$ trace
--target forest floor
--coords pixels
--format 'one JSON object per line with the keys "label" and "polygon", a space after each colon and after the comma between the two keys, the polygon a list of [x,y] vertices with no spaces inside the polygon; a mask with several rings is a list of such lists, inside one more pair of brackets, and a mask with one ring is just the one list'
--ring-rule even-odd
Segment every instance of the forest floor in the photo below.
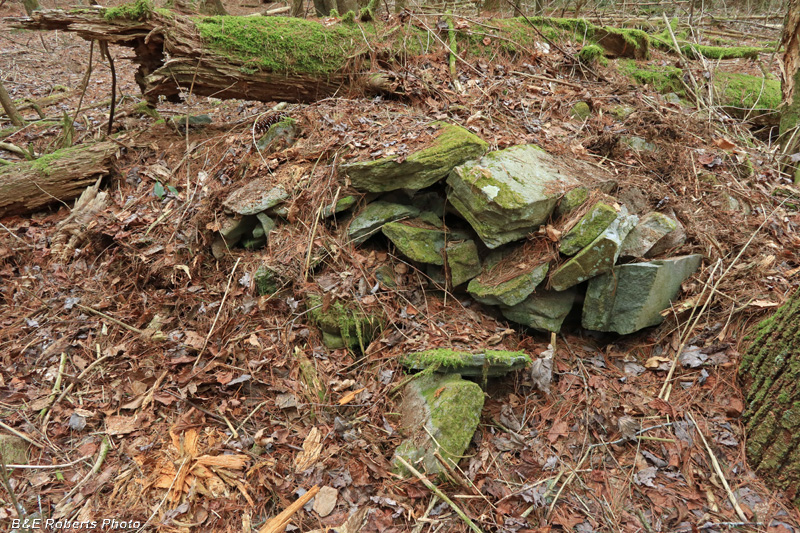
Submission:
{"label": "forest floor", "polygon": [[[651,209],[672,209],[685,226],[689,239],[679,252],[704,254],[703,269],[690,279],[663,325],[628,336],[600,335],[569,326],[556,340],[554,379],[549,395],[535,390],[528,371],[489,381],[481,422],[456,479],[439,488],[484,531],[761,531],[777,533],[800,531],[800,514],[747,467],[741,414],[745,406],[736,373],[748,330],[782,303],[798,284],[798,210],[778,192],[792,188],[778,172],[771,141],[717,110],[673,102],[622,75],[614,61],[586,70],[556,49],[514,62],[501,58],[461,67],[463,94],[452,89],[445,57],[431,54],[408,69],[429,88],[404,99],[335,98],[287,108],[303,129],[296,146],[264,156],[254,148],[253,123],[269,115],[272,104],[188,97],[184,103],[158,106],[162,116],[209,113],[214,124],[185,132],[129,112],[141,98],[127,53],[113,47],[122,99],[115,124],[121,157],[107,187],[112,205],[90,223],[91,239],[65,262],[50,254],[50,241],[70,207],[2,219],[0,235],[0,422],[28,438],[30,463],[48,468],[12,469],[9,482],[18,503],[28,514],[81,521],[111,518],[162,531],[252,531],[283,510],[315,484],[337,489],[334,511],[323,517],[310,504],[293,515],[289,531],[467,531],[464,521],[419,481],[394,475],[389,461],[400,440],[394,387],[405,378],[397,356],[431,347],[501,347],[538,356],[549,348],[550,337],[512,325],[460,293],[445,293],[381,241],[354,247],[341,237],[336,222],[315,225],[316,209],[346,185],[336,172],[338,154],[402,153],[412,148],[425,124],[441,119],[464,125],[496,149],[526,142],[594,163],[614,173],[622,192],[636,190]],[[0,73],[13,98],[49,96],[58,84],[74,92],[44,110],[54,123],[34,123],[3,140],[44,153],[54,150],[63,113],[74,114],[89,55],[89,43],[62,32],[28,33],[0,26]],[[236,249],[218,261],[209,250],[222,198],[246,180],[269,174],[298,183],[287,219],[263,250]],[[336,292],[382,308],[392,325],[361,354],[327,350],[305,313],[304,296],[315,283],[336,286]],[[76,123],[75,144],[103,137],[108,114],[110,71],[95,49],[93,73]],[[741,59],[712,62],[712,68],[745,73],[777,72],[776,55],[765,53],[757,61]],[[252,275],[263,263],[281,267],[284,284],[273,296],[257,296]],[[311,397],[300,366],[309,360],[327,392],[323,399]],[[398,286],[371,294],[376,268],[389,264]],[[0,522],[6,530],[19,511],[5,490],[0,488]],[[683,340],[698,361],[666,375]],[[653,151],[636,151],[619,140],[624,135],[637,135],[656,145]],[[325,251],[323,264],[310,273],[306,261],[310,249]],[[574,118],[569,111],[578,100],[591,104],[589,118]],[[166,340],[149,339],[146,329],[157,315]],[[673,66],[677,58],[655,50],[648,62]],[[19,15],[20,5],[7,3],[0,8],[0,17]],[[646,432],[627,440],[631,421]],[[53,403],[54,383],[69,392]],[[574,53],[581,43],[564,41],[558,46]],[[621,119],[613,111],[622,105],[633,111]],[[667,400],[658,397],[666,382],[672,387]],[[702,79],[705,65],[694,61],[695,75]],[[703,314],[690,314],[707,301]]]}

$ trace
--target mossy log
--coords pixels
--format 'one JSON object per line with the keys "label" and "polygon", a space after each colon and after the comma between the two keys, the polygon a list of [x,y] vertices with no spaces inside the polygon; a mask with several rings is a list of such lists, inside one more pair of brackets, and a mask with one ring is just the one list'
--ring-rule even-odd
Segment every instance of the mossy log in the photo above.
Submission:
{"label": "mossy log", "polygon": [[[88,40],[97,40],[132,48],[136,55],[131,59],[139,65],[135,78],[147,100],[154,104],[160,96],[176,102],[186,92],[206,96],[266,101],[312,102],[335,94],[342,95],[348,92],[379,93],[403,93],[397,74],[408,57],[446,52],[442,37],[431,38],[423,29],[409,24],[395,25],[378,22],[359,22],[346,17],[331,25],[299,18],[244,16],[186,16],[167,10],[154,8],[148,0],[138,1],[115,8],[81,8],[68,11],[40,10],[27,17],[6,19],[13,27],[31,30],[57,30],[73,32]],[[456,32],[459,57],[473,56],[523,58],[529,55],[540,34],[529,25],[540,27],[553,38],[579,36],[601,45],[609,57],[647,57],[647,35],[640,31],[597,27],[581,19],[495,19],[496,28],[490,32],[468,30]]]}
{"label": "mossy log", "polygon": [[57,30],[73,32],[88,40],[97,40],[132,48],[136,54],[131,59],[139,65],[135,78],[144,96],[153,103],[161,96],[177,102],[183,92],[224,99],[233,98],[266,101],[310,102],[341,93],[343,87],[359,84],[366,90],[389,91],[388,78],[374,72],[368,54],[373,43],[367,42],[363,29],[353,24],[340,24],[330,27],[309,20],[280,17],[237,17],[231,16],[191,17],[147,6],[136,11],[137,4],[127,5],[128,11],[116,12],[112,9],[41,10],[28,17],[8,19],[14,27],[31,30]]}
{"label": "mossy log", "polygon": [[88,187],[95,183],[98,178],[108,173],[120,147],[115,142],[100,142],[60,150],[51,154],[43,156],[36,160],[0,167],[0,217],[30,213],[58,201],[64,202],[75,199]]}
{"label": "mossy log", "polygon": [[743,415],[747,433],[747,455],[752,467],[775,488],[783,490],[796,506],[800,507],[800,432],[800,292],[798,292],[770,318],[760,324],[743,358],[740,369],[740,377],[744,386],[747,406]]}

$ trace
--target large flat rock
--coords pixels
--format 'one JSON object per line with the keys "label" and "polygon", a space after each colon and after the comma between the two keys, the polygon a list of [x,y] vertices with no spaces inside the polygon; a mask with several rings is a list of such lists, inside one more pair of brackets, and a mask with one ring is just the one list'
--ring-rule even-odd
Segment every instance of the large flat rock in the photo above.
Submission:
{"label": "large flat rock", "polygon": [[544,279],[549,269],[549,262],[553,257],[546,253],[538,253],[528,245],[524,245],[513,250],[496,250],[487,257],[483,272],[469,283],[467,290],[474,299],[486,305],[498,305],[513,306],[518,304],[528,297]]}
{"label": "large flat rock", "polygon": [[463,218],[467,220],[489,248],[495,248],[503,244],[523,238],[547,220],[561,197],[568,191],[579,186],[608,180],[608,175],[603,171],[584,163],[554,156],[534,145],[519,145],[500,151],[489,153],[478,161],[469,162],[454,168],[446,180],[451,189],[448,199]]}
{"label": "large flat rock", "polygon": [[349,178],[354,188],[369,192],[383,192],[401,189],[419,190],[430,186],[447,176],[454,167],[466,161],[480,157],[488,146],[486,142],[462,127],[449,124],[440,124],[441,131],[431,144],[413,153],[404,159],[395,156],[383,158],[372,161],[349,163],[339,167]]}
{"label": "large flat rock", "polygon": [[375,234],[380,231],[384,224],[405,218],[416,216],[420,213],[417,207],[382,201],[374,201],[368,205],[352,219],[347,230],[349,239],[356,244],[362,243]]}
{"label": "large flat rock", "polygon": [[664,320],[660,313],[667,308],[679,292],[682,282],[696,271],[702,260],[702,255],[689,255],[669,259],[623,265],[617,266],[609,273],[596,277],[589,282],[583,307],[582,326],[592,330],[629,334],[644,328],[660,324]]}

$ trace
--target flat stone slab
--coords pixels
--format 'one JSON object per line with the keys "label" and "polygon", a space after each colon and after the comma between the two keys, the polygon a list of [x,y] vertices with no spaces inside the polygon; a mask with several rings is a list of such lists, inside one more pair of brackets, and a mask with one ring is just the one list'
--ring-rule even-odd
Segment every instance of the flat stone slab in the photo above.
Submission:
{"label": "flat stone slab", "polygon": [[624,211],[593,241],[552,273],[550,279],[550,287],[557,291],[562,291],[603,273],[611,271],[618,257],[621,244],[638,220],[637,216],[629,215]]}
{"label": "flat stone slab", "polygon": [[650,212],[643,216],[639,222],[624,240],[620,252],[620,257],[644,257],[653,247],[658,242],[668,234],[676,230],[678,226],[677,221],[664,214],[656,212]]}
{"label": "flat stone slab", "polygon": [[442,230],[428,228],[421,225],[414,225],[421,222],[412,218],[411,223],[393,222],[384,225],[382,231],[392,242],[402,254],[412,260],[427,264],[444,265],[442,250],[445,246],[445,234]]}
{"label": "flat stone slab", "polygon": [[676,228],[672,231],[668,233],[654,244],[649,251],[645,253],[644,257],[649,259],[667,253],[667,252],[684,244],[687,237],[683,224],[675,217],[674,212],[670,215],[666,215],[676,224]]}
{"label": "flat stone slab", "polygon": [[565,233],[560,242],[559,251],[565,255],[572,256],[588,245],[598,237],[602,232],[608,228],[618,215],[617,211],[611,206],[602,202],[597,202],[574,226]]}
{"label": "flat stone slab", "polygon": [[399,408],[401,416],[401,426],[410,436],[396,449],[394,463],[396,471],[407,477],[414,477],[396,458],[401,456],[409,463],[430,476],[434,476],[445,473],[445,469],[433,454],[438,451],[443,458],[454,466],[458,462],[471,441],[479,421],[484,402],[484,394],[479,385],[473,382],[463,380],[459,374],[433,374],[417,378],[403,388],[403,398]]}
{"label": "flat stone slab", "polygon": [[608,179],[608,175],[603,171],[584,163],[554,156],[534,145],[521,145],[490,153],[478,160],[455,167],[446,180],[451,189],[448,196],[449,201],[462,217],[467,220],[489,248],[495,248],[503,244],[522,238],[546,221],[565,192],[578,186]]}
{"label": "flat stone slab", "polygon": [[289,193],[281,186],[270,187],[270,179],[266,178],[260,178],[254,180],[230,194],[223,202],[223,206],[231,211],[243,215],[254,215],[273,207],[284,201],[289,197]]}
{"label": "flat stone slab", "polygon": [[702,256],[696,254],[661,260],[616,266],[611,272],[593,279],[589,282],[583,307],[582,326],[587,329],[624,334],[629,334],[647,327],[660,324],[663,320],[660,312],[668,308],[680,290],[682,282],[697,270],[702,260]]}
{"label": "flat stone slab", "polygon": [[430,186],[447,176],[454,167],[466,161],[480,157],[488,147],[487,143],[466,129],[455,125],[440,123],[441,131],[429,146],[413,153],[400,162],[397,155],[372,161],[351,163],[340,166],[340,170],[347,174],[354,188],[362,191],[375,192],[383,192],[404,189],[420,190]]}
{"label": "flat stone slab", "polygon": [[419,215],[419,211],[416,207],[381,201],[374,201],[368,205],[352,219],[348,228],[348,236],[353,243],[360,244],[376,233],[380,231],[384,224],[405,218],[413,217]]}
{"label": "flat stone slab", "polygon": [[576,295],[574,288],[563,291],[555,291],[539,290],[527,297],[523,302],[511,307],[501,306],[500,310],[507,319],[517,323],[540,331],[551,332],[559,332],[563,323],[573,306]]}
{"label": "flat stone slab", "polygon": [[519,250],[504,254],[494,252],[487,258],[485,268],[482,274],[468,283],[467,290],[475,300],[486,305],[498,305],[513,306],[520,303],[531,294],[544,279],[549,269],[549,259],[543,258],[531,257]]}
{"label": "flat stone slab", "polygon": [[523,351],[511,351],[489,350],[474,353],[470,352],[440,348],[404,355],[400,358],[400,362],[403,366],[412,370],[423,370],[437,364],[437,371],[445,373],[457,373],[463,376],[482,376],[487,377],[500,376],[526,367],[530,362],[530,356]]}

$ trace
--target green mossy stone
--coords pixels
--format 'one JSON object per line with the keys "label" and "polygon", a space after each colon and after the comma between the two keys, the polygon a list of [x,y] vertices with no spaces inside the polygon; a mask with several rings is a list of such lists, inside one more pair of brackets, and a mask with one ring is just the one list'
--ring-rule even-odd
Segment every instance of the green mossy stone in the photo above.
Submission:
{"label": "green mossy stone", "polygon": [[419,215],[419,211],[416,207],[381,201],[375,201],[365,206],[367,207],[357,214],[349,224],[347,232],[350,240],[356,244],[360,244],[376,233],[380,231],[384,224],[406,218],[413,217]]}
{"label": "green mossy stone", "polygon": [[315,293],[308,293],[306,300],[310,318],[323,331],[323,340],[328,347],[339,344],[335,341],[335,337],[341,338],[344,343],[344,347],[351,349],[359,348],[363,351],[378,333],[383,329],[385,316],[381,313],[371,309],[368,313],[355,302],[336,301],[330,304],[327,310],[323,310],[322,297]]}
{"label": "green mossy stone", "polygon": [[429,146],[413,153],[398,163],[398,156],[385,157],[374,161],[350,163],[339,167],[349,178],[354,188],[358,190],[372,192],[382,192],[402,189],[419,190],[430,186],[442,179],[456,166],[470,160],[481,156],[488,146],[486,142],[467,130],[459,126],[440,123],[441,131]]}
{"label": "green mossy stone", "polygon": [[556,216],[560,217],[565,215],[579,207],[588,200],[590,194],[588,189],[584,187],[577,187],[565,193],[561,199],[555,212]]}
{"label": "green mossy stone", "polygon": [[519,304],[529,296],[544,279],[549,269],[549,263],[531,264],[530,269],[501,283],[495,283],[486,274],[469,282],[467,290],[474,299],[486,305],[498,305],[513,306]]}
{"label": "green mossy stone", "polygon": [[446,249],[446,253],[448,265],[450,272],[450,278],[452,286],[456,287],[466,282],[479,275],[481,271],[481,264],[476,244],[471,240],[467,240],[456,244],[448,245]]}
{"label": "green mossy stone", "polygon": [[611,271],[619,255],[620,248],[623,241],[638,221],[638,217],[620,213],[616,220],[593,241],[552,273],[550,277],[550,287],[556,291],[562,291],[598,275]]}
{"label": "green mossy stone", "polygon": [[475,353],[449,349],[433,349],[401,356],[400,363],[405,367],[411,370],[423,370],[436,365],[438,372],[447,373],[457,373],[463,376],[500,376],[526,367],[530,362],[530,356],[524,352],[520,351],[487,350]]}
{"label": "green mossy stone", "polygon": [[[457,374],[433,374],[415,379],[403,389],[403,399],[400,406],[402,430],[410,436],[396,449],[395,456],[402,457],[410,464],[432,477],[447,472],[433,454],[438,451],[441,456],[453,466],[457,464],[470,443],[480,420],[480,416],[484,402],[484,393],[476,383],[464,380]],[[394,462],[396,473],[408,477],[414,477],[395,457]]]}
{"label": "green mossy stone", "polygon": [[430,229],[400,222],[392,222],[384,225],[382,231],[403,255],[412,260],[417,262],[435,265],[444,265],[442,250],[445,245],[445,233],[438,229]]}
{"label": "green mossy stone", "polygon": [[254,275],[254,280],[256,289],[259,296],[271,295],[278,291],[278,278],[274,271],[270,269],[265,265],[261,265]]}
{"label": "green mossy stone", "polygon": [[593,241],[604,231],[608,228],[618,215],[617,211],[611,206],[602,202],[597,202],[562,238],[559,247],[559,251],[565,255],[572,256],[588,245]]}
{"label": "green mossy stone", "polygon": [[620,252],[620,257],[626,258],[635,257],[644,257],[651,250],[653,246],[668,234],[677,229],[677,222],[668,216],[658,212],[650,212],[643,216],[639,222],[624,240]]}
{"label": "green mossy stone", "polygon": [[326,206],[323,210],[323,214],[322,212],[324,218],[329,218],[337,214],[348,210],[354,206],[358,201],[357,197],[352,195],[341,198],[332,206]]}
{"label": "green mossy stone", "polygon": [[581,101],[576,103],[571,107],[570,112],[570,117],[580,120],[585,120],[591,116],[591,108],[587,102]]}

